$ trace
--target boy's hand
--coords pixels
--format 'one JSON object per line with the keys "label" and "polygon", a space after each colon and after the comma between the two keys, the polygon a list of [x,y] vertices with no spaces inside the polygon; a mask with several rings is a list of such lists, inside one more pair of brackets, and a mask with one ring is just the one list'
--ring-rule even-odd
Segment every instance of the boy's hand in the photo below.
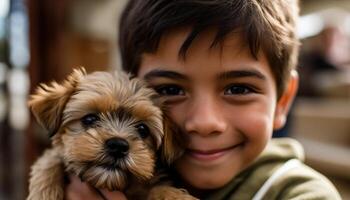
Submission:
{"label": "boy's hand", "polygon": [[[65,199],[68,200],[101,200],[102,198],[93,188],[86,183],[82,182],[81,181],[80,179],[74,176],[70,176],[69,179],[70,179],[70,183],[66,186],[65,191]],[[124,194],[118,191],[115,191],[111,192],[107,190],[101,190],[101,191],[107,199],[112,200],[126,200],[126,198]]]}

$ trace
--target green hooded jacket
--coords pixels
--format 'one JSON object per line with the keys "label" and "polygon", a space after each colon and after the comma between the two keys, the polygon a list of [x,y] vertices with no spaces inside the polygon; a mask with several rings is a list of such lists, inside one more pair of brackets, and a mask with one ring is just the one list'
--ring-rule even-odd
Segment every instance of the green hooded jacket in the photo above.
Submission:
{"label": "green hooded jacket", "polygon": [[272,139],[259,157],[255,161],[252,165],[238,175],[230,182],[226,185],[210,194],[205,200],[249,200],[253,199],[258,200],[333,200],[337,200],[341,199],[339,194],[331,182],[323,175],[303,164],[304,158],[304,154],[302,146],[296,140],[289,138],[282,138],[280,139]]}

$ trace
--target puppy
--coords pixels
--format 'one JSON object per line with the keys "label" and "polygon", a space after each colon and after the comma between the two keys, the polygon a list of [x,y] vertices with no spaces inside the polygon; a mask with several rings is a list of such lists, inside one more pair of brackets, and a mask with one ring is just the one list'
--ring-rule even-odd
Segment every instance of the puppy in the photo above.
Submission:
{"label": "puppy", "polygon": [[178,140],[170,129],[168,122],[163,116],[159,99],[153,90],[144,86],[143,82],[135,78],[131,79],[127,74],[119,71],[113,74],[105,72],[95,72],[88,75],[82,67],[69,75],[63,83],[53,82],[49,85],[42,84],[31,97],[29,106],[37,121],[48,131],[52,141],[52,148],[46,151],[36,162],[31,169],[28,200],[64,200],[65,177],[68,173],[72,173],[98,190],[104,188],[110,190],[120,190],[124,192],[128,199],[195,199],[184,191],[158,182],[160,174],[154,170],[157,157],[157,152],[161,151],[161,158],[169,163],[181,155],[182,150],[176,142]]}

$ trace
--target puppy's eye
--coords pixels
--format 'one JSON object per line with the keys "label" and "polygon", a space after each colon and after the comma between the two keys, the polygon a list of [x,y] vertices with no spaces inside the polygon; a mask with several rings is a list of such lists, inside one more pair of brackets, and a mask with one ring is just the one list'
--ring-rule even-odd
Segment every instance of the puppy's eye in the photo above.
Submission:
{"label": "puppy's eye", "polygon": [[138,124],[136,127],[138,132],[140,136],[140,137],[144,139],[145,138],[150,134],[150,130],[149,130],[148,126],[143,123],[140,123],[142,124]]}
{"label": "puppy's eye", "polygon": [[95,114],[88,114],[84,116],[81,120],[82,124],[86,126],[90,126],[95,124],[99,119],[99,117]]}

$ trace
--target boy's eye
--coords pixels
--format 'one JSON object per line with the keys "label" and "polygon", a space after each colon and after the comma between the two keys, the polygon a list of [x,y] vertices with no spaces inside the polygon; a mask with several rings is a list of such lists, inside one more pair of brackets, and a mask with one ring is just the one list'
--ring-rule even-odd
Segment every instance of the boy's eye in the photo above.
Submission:
{"label": "boy's eye", "polygon": [[94,114],[88,114],[84,116],[81,120],[82,124],[85,126],[91,126],[95,124],[100,119],[98,115]]}
{"label": "boy's eye", "polygon": [[176,85],[163,85],[155,87],[156,92],[163,96],[172,96],[181,95],[185,95],[185,94],[182,88]]}
{"label": "boy's eye", "polygon": [[254,92],[255,92],[251,87],[243,85],[234,85],[227,87],[224,92],[225,95],[243,95],[248,94]]}

